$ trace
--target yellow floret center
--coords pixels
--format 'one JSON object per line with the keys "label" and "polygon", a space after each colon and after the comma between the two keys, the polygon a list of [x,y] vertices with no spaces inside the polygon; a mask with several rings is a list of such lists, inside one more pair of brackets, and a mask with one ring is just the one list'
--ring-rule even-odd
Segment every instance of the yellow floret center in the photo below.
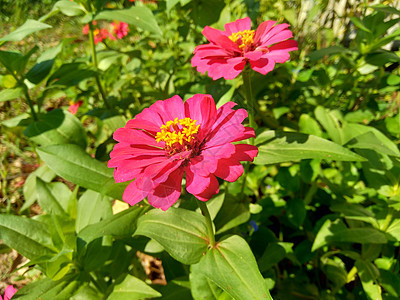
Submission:
{"label": "yellow floret center", "polygon": [[185,118],[181,119],[175,118],[174,120],[170,120],[165,124],[160,127],[161,131],[157,133],[155,137],[157,142],[164,141],[167,146],[171,147],[178,144],[183,145],[191,142],[195,137],[198,132],[200,125],[196,125],[197,120],[193,120],[190,118]]}
{"label": "yellow floret center", "polygon": [[255,30],[243,30],[245,31],[241,31],[233,33],[229,36],[229,39],[236,43],[236,42],[240,41],[239,48],[241,48],[241,49],[247,46],[251,46],[253,44],[253,40],[255,32]]}

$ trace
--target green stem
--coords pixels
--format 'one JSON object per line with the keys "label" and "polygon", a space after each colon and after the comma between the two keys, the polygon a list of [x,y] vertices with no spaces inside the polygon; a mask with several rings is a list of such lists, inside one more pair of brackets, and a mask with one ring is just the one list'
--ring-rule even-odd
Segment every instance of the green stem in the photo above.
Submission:
{"label": "green stem", "polygon": [[[247,108],[249,120],[249,125],[254,129],[256,129],[256,125],[254,115],[256,104],[253,97],[250,74],[251,73],[247,70],[246,70],[242,72],[243,82],[245,93],[246,100],[247,104]],[[254,138],[250,139],[252,145],[254,145]]]}
{"label": "green stem", "polygon": [[96,49],[94,40],[94,36],[93,32],[94,28],[92,22],[89,22],[89,36],[91,48],[92,56],[92,63],[96,70],[96,75],[95,77],[97,85],[103,101],[104,101],[105,106],[109,109],[110,107],[107,101],[107,97],[103,88],[98,72],[98,65]]}
{"label": "green stem", "polygon": [[33,102],[31,98],[30,97],[29,93],[26,86],[24,86],[24,92],[27,99],[28,104],[30,108],[32,116],[34,120],[34,121],[38,121],[38,118],[33,106]]}
{"label": "green stem", "polygon": [[197,203],[201,211],[203,216],[205,217],[209,240],[210,247],[213,248],[215,245],[215,237],[213,227],[213,225],[210,214],[207,207],[206,203],[202,201],[198,200],[197,199]]}

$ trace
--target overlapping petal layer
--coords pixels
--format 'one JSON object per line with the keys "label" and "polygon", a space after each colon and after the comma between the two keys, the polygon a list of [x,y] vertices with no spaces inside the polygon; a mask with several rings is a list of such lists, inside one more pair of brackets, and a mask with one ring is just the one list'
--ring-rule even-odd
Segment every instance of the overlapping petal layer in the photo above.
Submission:
{"label": "overlapping petal layer", "polygon": [[[210,95],[196,94],[185,102],[178,96],[162,101],[158,101],[131,120],[127,122],[126,126],[117,130],[114,134],[114,139],[118,142],[110,154],[109,167],[114,168],[114,177],[116,182],[121,182],[133,180],[126,189],[122,199],[132,206],[147,197],[149,202],[152,206],[166,210],[177,201],[181,193],[182,176],[186,176],[186,190],[200,200],[207,201],[219,191],[218,177],[231,182],[236,180],[243,174],[243,168],[240,161],[252,161],[258,152],[257,147],[246,144],[232,144],[235,142],[255,136],[253,128],[242,126],[243,121],[247,116],[247,112],[243,109],[234,110],[235,103],[229,102],[217,110],[214,101]],[[159,132],[169,133],[167,143],[163,140],[165,136],[158,135],[158,143],[156,137]],[[185,124],[196,124],[196,130],[189,130]],[[183,139],[178,136],[187,135]]]}

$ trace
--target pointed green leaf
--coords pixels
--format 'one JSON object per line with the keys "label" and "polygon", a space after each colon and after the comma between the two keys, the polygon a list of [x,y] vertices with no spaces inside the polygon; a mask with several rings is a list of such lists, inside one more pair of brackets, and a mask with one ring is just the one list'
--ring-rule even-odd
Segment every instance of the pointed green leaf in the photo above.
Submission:
{"label": "pointed green leaf", "polygon": [[25,135],[35,142],[44,146],[56,144],[75,144],[85,148],[86,146],[86,135],[85,130],[79,120],[72,114],[66,111],[59,109],[55,109],[40,118],[41,119],[30,124],[24,132]]}
{"label": "pointed green leaf", "polygon": [[112,169],[107,168],[105,164],[93,158],[77,145],[69,144],[63,144],[61,145],[52,145],[38,148],[37,151],[42,160],[58,175],[78,185],[101,193],[104,187],[110,180],[114,181],[112,175],[113,174]]}
{"label": "pointed green leaf", "polygon": [[24,91],[22,87],[18,87],[10,89],[5,89],[0,92],[0,102],[2,102],[17,99],[15,98],[20,98],[24,93]]}
{"label": "pointed green leaf", "polygon": [[171,208],[164,212],[160,210],[154,209],[139,218],[138,223],[138,227],[135,235],[143,235],[153,239],[163,246],[166,251],[175,259],[185,264],[192,264],[197,263],[206,251],[208,244],[207,230],[204,218],[201,214],[191,211],[179,208]]}
{"label": "pointed green leaf", "polygon": [[17,251],[29,259],[34,259],[43,256],[50,255],[54,255],[55,253],[53,249],[51,237],[48,230],[45,225],[32,219],[12,215],[0,214],[0,238],[3,242]]}
{"label": "pointed green leaf", "polygon": [[61,197],[67,197],[67,200],[71,193],[67,186],[59,182],[53,184],[57,184],[57,186],[50,187],[50,185],[42,180],[38,177],[36,179],[36,187],[38,195],[37,194],[39,204],[43,211],[52,214],[64,215],[66,212],[61,204],[62,202]]}
{"label": "pointed green leaf", "polygon": [[261,299],[272,299],[262,276],[258,268],[256,261],[250,248],[244,239],[238,236],[231,236],[219,242],[216,246],[207,252],[205,256],[200,261],[197,270],[201,272],[236,300]]}
{"label": "pointed green leaf", "polygon": [[82,229],[88,225],[96,223],[102,220],[112,216],[112,212],[111,201],[110,197],[102,195],[96,192],[91,190],[86,190],[80,198],[78,202],[77,208],[76,227],[76,232],[78,232]]}
{"label": "pointed green leaf", "polygon": [[63,278],[62,280],[54,281],[49,278],[42,279],[31,283],[25,286],[19,290],[13,297],[13,299],[23,300],[38,299],[45,300],[64,299],[68,299],[72,296],[79,291],[79,290],[83,285],[81,281],[77,281],[75,276],[70,276],[67,278]]}
{"label": "pointed green leaf", "polygon": [[357,268],[359,277],[360,277],[363,288],[369,299],[374,300],[382,300],[382,290],[380,286],[376,281],[376,280],[380,275],[379,271],[375,265],[372,262],[360,260],[355,261],[355,265]]}
{"label": "pointed green leaf", "polygon": [[160,297],[161,295],[160,293],[153,289],[145,283],[137,278],[128,274],[127,276],[122,282],[115,285],[113,291],[107,299],[110,300],[137,300],[146,298]]}
{"label": "pointed green leaf", "polygon": [[298,161],[302,159],[322,159],[344,161],[363,161],[365,159],[349,150],[335,143],[319,137],[300,133],[286,132],[265,131],[257,136],[256,140],[259,150],[258,156],[255,158],[254,163],[259,165],[270,164],[293,161]]}
{"label": "pointed green leaf", "polygon": [[49,25],[35,20],[29,19],[24,23],[24,24],[6,36],[0,39],[0,41],[19,41],[23,39],[26,36],[32,33],[45,29],[51,28],[53,27]]}
{"label": "pointed green leaf", "polygon": [[79,233],[79,237],[88,243],[93,240],[106,235],[110,235],[116,237],[130,237],[135,232],[136,228],[136,222],[139,216],[147,211],[150,207],[143,207],[133,206],[128,209],[121,212],[103,220],[97,223],[89,225],[82,229]]}
{"label": "pointed green leaf", "polygon": [[37,177],[41,178],[43,181],[48,182],[52,181],[56,175],[53,171],[48,168],[47,165],[44,164],[37,169],[29,175],[24,184],[23,188],[23,192],[25,200],[25,201],[22,207],[21,206],[21,211],[23,211],[30,207],[37,199],[36,180]]}

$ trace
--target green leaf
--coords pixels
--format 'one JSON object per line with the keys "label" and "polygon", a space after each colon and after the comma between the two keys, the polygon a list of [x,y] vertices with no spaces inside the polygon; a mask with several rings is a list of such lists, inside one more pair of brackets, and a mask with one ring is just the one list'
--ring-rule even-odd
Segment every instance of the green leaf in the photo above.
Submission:
{"label": "green leaf", "polygon": [[61,145],[52,145],[38,148],[37,151],[42,160],[58,175],[78,185],[101,193],[104,187],[110,179],[113,181],[112,175],[113,173],[112,169],[107,168],[105,164],[93,158],[77,145],[69,144],[63,144]]}
{"label": "green leaf", "polygon": [[44,224],[41,223],[32,219],[12,215],[0,214],[0,238],[4,243],[13,248],[21,254],[31,260],[42,256],[53,255],[55,254],[53,249],[52,242],[49,232]]}
{"label": "green leaf", "polygon": [[76,232],[79,232],[88,225],[96,223],[102,220],[112,216],[111,198],[107,196],[102,195],[96,192],[91,190],[86,190],[80,198],[78,202],[77,208],[76,227]]}
{"label": "green leaf", "polygon": [[307,213],[305,206],[305,205],[302,199],[295,197],[288,199],[286,207],[286,214],[288,219],[291,224],[298,228],[302,225],[306,217],[306,213]]}
{"label": "green leaf", "polygon": [[59,182],[58,183],[54,183],[53,188],[47,183],[42,180],[38,177],[36,177],[36,187],[38,195],[38,201],[40,206],[44,212],[52,214],[64,215],[66,213],[63,207],[60,202],[63,200],[59,199],[60,197],[64,197],[68,200],[71,193],[67,186]]}
{"label": "green leaf", "polygon": [[51,28],[53,27],[49,25],[35,20],[29,19],[24,23],[24,24],[6,36],[0,39],[0,41],[19,41],[23,39],[28,35],[35,32],[46,29]]}
{"label": "green leaf", "polygon": [[68,112],[60,109],[55,109],[40,118],[41,119],[30,124],[24,132],[25,135],[35,142],[44,146],[58,144],[75,144],[83,148],[86,148],[86,135],[85,130],[79,120],[75,116]]}
{"label": "green leaf", "polygon": [[395,14],[400,15],[400,11],[395,8],[388,5],[381,4],[377,4],[377,5],[368,6],[370,7],[377,11],[380,11],[391,14]]}
{"label": "green leaf", "polygon": [[387,229],[386,232],[388,234],[392,237],[396,239],[398,241],[400,241],[400,219],[395,219],[390,225]]}
{"label": "green leaf", "polygon": [[334,221],[326,220],[317,234],[312,247],[312,251],[314,251],[321,247],[333,242],[355,243],[366,244],[370,243],[377,244],[384,244],[388,242],[384,233],[374,228],[367,227],[357,228],[347,228],[342,221],[338,220]]}
{"label": "green leaf", "polygon": [[258,261],[258,265],[261,272],[264,272],[280,262],[281,260],[285,258],[287,252],[286,251],[285,247],[282,246],[281,243],[277,242],[272,242],[274,243],[269,243],[263,254],[259,260]]}
{"label": "green leaf", "polygon": [[47,278],[35,281],[19,289],[17,293],[13,297],[13,299],[23,300],[38,299],[45,300],[64,299],[68,299],[72,296],[79,291],[79,290],[83,285],[81,281],[77,281],[75,276],[70,276],[54,282],[51,278]]}
{"label": "green leaf", "polygon": [[191,292],[194,299],[220,300],[224,295],[226,297],[222,299],[233,299],[220,288],[213,282],[211,280],[201,273],[200,264],[196,264],[191,266],[190,271],[190,280]]}
{"label": "green leaf", "polygon": [[[391,148],[386,147],[386,145],[378,138],[376,136],[372,131],[370,131],[355,137],[346,144],[348,146],[352,148],[365,149],[371,149],[379,153],[387,154],[388,155],[400,157],[400,152],[394,143],[390,141],[391,147]],[[395,151],[391,150],[395,148]]]}
{"label": "green leaf", "polygon": [[[47,49],[38,59],[35,64],[28,72],[25,76],[29,81],[35,84],[37,84],[41,82],[50,72],[54,63],[55,59],[56,56],[61,52],[62,48],[62,44],[61,42],[58,46],[51,48]],[[75,2],[72,2],[68,1],[68,2],[73,3]]]}
{"label": "green leaf", "polygon": [[84,13],[84,11],[83,7],[76,2],[67,0],[61,0],[56,2],[52,10],[53,11],[59,10],[61,12],[65,15],[68,16],[76,16],[80,15]]}
{"label": "green leaf", "polygon": [[258,268],[256,261],[250,248],[244,239],[238,236],[231,236],[218,242],[214,248],[210,249],[198,264],[197,269],[199,271],[236,300],[261,299],[272,299],[267,288],[264,280]]}
{"label": "green leaf", "polygon": [[[359,137],[365,133],[372,132],[376,138],[376,142],[383,147],[388,149],[385,151],[389,151],[396,154],[393,155],[398,156],[400,152],[395,143],[374,127],[358,124],[345,123],[343,127],[344,137],[343,142],[346,144],[354,138]],[[374,138],[367,134],[365,138]]]}
{"label": "green leaf", "polygon": [[47,85],[53,84],[51,85],[71,86],[75,86],[79,84],[82,80],[96,76],[97,72],[89,67],[83,63],[67,63],[60,66],[60,68],[55,71],[50,77],[47,82]]}
{"label": "green leaf", "polygon": [[138,223],[138,227],[135,235],[143,235],[153,239],[163,246],[166,251],[175,259],[185,264],[192,264],[197,263],[206,251],[208,244],[208,239],[206,226],[204,218],[201,214],[191,211],[172,207],[165,212],[160,210],[154,209],[139,218]]}
{"label": "green leaf", "polygon": [[128,274],[123,281],[115,285],[113,291],[107,299],[110,300],[137,300],[146,298],[161,297],[160,293],[153,289],[145,283],[137,278]]}
{"label": "green leaf", "polygon": [[299,129],[301,133],[309,134],[312,135],[322,137],[322,131],[317,121],[307,114],[303,114],[300,116],[299,123]]}
{"label": "green leaf", "polygon": [[106,235],[110,235],[116,237],[130,237],[135,232],[136,228],[136,222],[139,216],[147,211],[150,207],[143,207],[133,206],[128,209],[101,221],[97,223],[89,225],[82,229],[79,233],[78,236],[88,243],[93,240]]}
{"label": "green leaf", "polygon": [[348,279],[348,273],[347,273],[345,265],[341,259],[337,257],[334,257],[334,259],[326,258],[321,259],[322,266],[321,267],[322,272],[326,275],[329,280],[333,282],[336,289],[340,289],[341,287],[347,283]]}
{"label": "green leaf", "polygon": [[356,17],[350,17],[350,19],[356,27],[357,27],[363,30],[364,31],[371,33],[371,30],[365,26],[362,20]]}
{"label": "green leaf", "polygon": [[36,183],[36,179],[37,177],[41,179],[46,182],[49,182],[53,180],[56,175],[54,172],[45,165],[42,165],[37,169],[29,175],[24,184],[23,188],[23,192],[25,200],[24,204],[21,208],[21,212],[25,210],[31,206],[37,199]]}
{"label": "green leaf", "polygon": [[377,284],[376,280],[380,275],[379,271],[374,264],[368,261],[358,260],[354,263],[357,268],[358,272],[363,288],[369,299],[374,300],[382,300],[382,292],[381,287]]}
{"label": "green leaf", "polygon": [[362,161],[366,159],[337,144],[319,137],[300,133],[286,132],[265,131],[256,137],[256,144],[259,149],[258,156],[255,158],[254,163],[259,165],[270,164],[293,161],[298,161],[302,159],[322,159],[344,161]]}
{"label": "green leaf", "polygon": [[332,140],[333,141],[340,145],[344,145],[343,138],[343,133],[341,127],[341,119],[339,115],[338,117],[337,111],[329,111],[326,109],[320,106],[318,106],[314,111],[316,118],[319,122],[324,128],[327,132],[329,136]]}
{"label": "green leaf", "polygon": [[219,234],[237,226],[244,223],[248,221],[250,217],[249,206],[248,204],[230,194],[226,194],[225,197],[224,202],[214,221],[216,229],[216,234]]}
{"label": "green leaf", "polygon": [[21,87],[17,87],[15,88],[9,89],[5,89],[0,92],[0,102],[2,102],[17,99],[15,98],[20,98],[23,94],[24,96],[24,89]]}
{"label": "green leaf", "polygon": [[144,6],[133,6],[129,9],[117,10],[106,10],[101,12],[95,16],[94,20],[109,20],[111,21],[116,20],[130,24],[151,32],[161,37],[162,32],[158,25],[154,16],[151,10]]}

